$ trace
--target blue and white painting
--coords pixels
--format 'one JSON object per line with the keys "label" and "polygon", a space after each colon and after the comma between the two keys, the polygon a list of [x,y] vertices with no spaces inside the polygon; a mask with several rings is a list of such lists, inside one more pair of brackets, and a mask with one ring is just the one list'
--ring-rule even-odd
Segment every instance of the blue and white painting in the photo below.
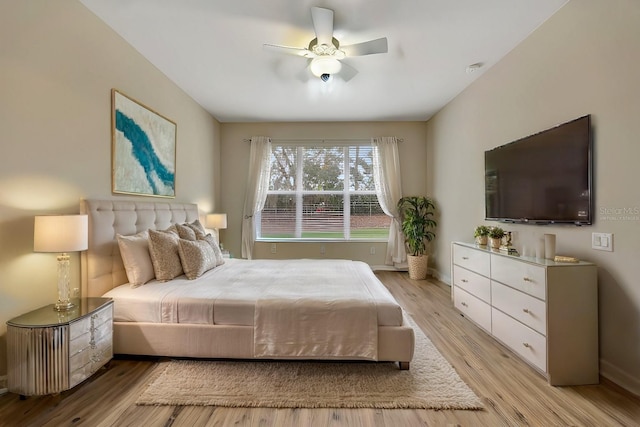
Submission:
{"label": "blue and white painting", "polygon": [[112,123],[113,121],[112,184],[114,193],[136,194],[163,197],[175,197],[176,124],[142,105],[114,89],[112,93],[113,110]]}

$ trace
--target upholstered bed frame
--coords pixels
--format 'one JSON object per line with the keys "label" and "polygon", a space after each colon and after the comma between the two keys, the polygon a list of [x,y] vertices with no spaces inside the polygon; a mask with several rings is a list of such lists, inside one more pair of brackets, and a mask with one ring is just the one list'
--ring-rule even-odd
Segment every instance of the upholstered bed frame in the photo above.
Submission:
{"label": "upholstered bed frame", "polygon": [[[103,200],[82,200],[80,212],[88,215],[89,231],[89,247],[81,256],[82,297],[99,297],[111,289],[128,282],[116,239],[116,234],[130,235],[149,229],[165,229],[175,223],[192,222],[200,217],[197,204]],[[119,354],[206,358],[228,358],[251,359],[254,353],[253,326],[121,322],[114,322],[114,353]],[[378,326],[378,360],[383,361],[398,361],[402,369],[408,369],[414,350],[414,333],[405,318],[404,326]]]}

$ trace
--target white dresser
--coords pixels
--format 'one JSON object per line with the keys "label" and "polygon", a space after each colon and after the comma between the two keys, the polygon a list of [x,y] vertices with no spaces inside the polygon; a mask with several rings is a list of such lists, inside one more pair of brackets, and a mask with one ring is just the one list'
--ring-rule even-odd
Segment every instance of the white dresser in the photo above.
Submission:
{"label": "white dresser", "polygon": [[597,267],[590,263],[558,263],[548,260],[508,255],[472,244],[453,242],[452,247],[452,296],[455,307],[464,315],[512,350],[524,360],[546,376],[550,385],[569,385],[594,384],[599,382],[598,325]]}
{"label": "white dresser", "polygon": [[54,394],[72,388],[89,377],[112,358],[112,343],[113,303],[109,298],[80,298],[71,310],[62,312],[55,311],[52,304],[7,321],[8,372],[8,389],[23,396]]}

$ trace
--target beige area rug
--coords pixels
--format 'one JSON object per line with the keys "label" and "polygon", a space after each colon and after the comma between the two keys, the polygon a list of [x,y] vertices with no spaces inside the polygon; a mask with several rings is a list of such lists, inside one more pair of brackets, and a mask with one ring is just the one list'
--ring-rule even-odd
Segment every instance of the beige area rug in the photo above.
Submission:
{"label": "beige area rug", "polygon": [[288,361],[244,361],[174,360],[161,363],[147,389],[137,400],[136,405],[207,406],[292,408],[387,408],[410,409],[482,409],[482,402],[461,379],[455,371],[418,327],[412,322],[416,337],[416,346],[414,358],[408,371],[400,371],[395,363]]}

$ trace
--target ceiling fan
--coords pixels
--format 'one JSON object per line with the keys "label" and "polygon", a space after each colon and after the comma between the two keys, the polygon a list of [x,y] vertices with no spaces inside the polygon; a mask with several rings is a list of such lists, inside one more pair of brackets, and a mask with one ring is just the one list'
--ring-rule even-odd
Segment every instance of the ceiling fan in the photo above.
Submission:
{"label": "ceiling fan", "polygon": [[342,61],[345,57],[366,55],[388,52],[388,46],[386,37],[349,45],[341,46],[339,42],[333,35],[334,12],[330,9],[315,7],[311,7],[311,15],[316,37],[309,44],[307,48],[302,48],[268,44],[264,44],[265,48],[283,53],[300,56],[310,59],[309,68],[312,73],[326,82],[330,79],[331,75],[338,74],[346,81],[354,77],[359,71]]}

